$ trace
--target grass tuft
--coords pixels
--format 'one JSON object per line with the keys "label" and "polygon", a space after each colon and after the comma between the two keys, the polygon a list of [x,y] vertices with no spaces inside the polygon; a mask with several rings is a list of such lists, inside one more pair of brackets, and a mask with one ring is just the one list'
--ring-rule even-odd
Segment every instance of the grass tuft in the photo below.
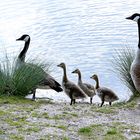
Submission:
{"label": "grass tuft", "polygon": [[113,114],[114,113],[115,115],[116,111],[112,108],[111,107],[109,108],[104,107],[100,108],[96,108],[95,111],[100,113],[109,114]]}
{"label": "grass tuft", "polygon": [[82,134],[86,135],[91,133],[92,132],[92,128],[90,127],[82,127],[84,128],[80,128],[78,132],[81,134]]}
{"label": "grass tuft", "polygon": [[117,134],[117,132],[116,128],[112,128],[107,131],[107,135],[113,135]]}
{"label": "grass tuft", "polygon": [[125,47],[119,50],[116,50],[116,52],[113,58],[112,62],[113,68],[113,72],[118,75],[116,76],[119,77],[120,81],[132,92],[134,97],[138,95],[138,93],[135,87],[131,77],[130,72],[131,65],[134,59],[135,55],[135,51],[129,47]]}
{"label": "grass tuft", "polygon": [[45,77],[47,71],[48,74],[49,72],[50,64],[46,64],[46,63],[42,61],[38,61],[38,59],[27,59],[29,60],[20,67],[21,68],[16,69],[16,60],[12,61],[6,54],[5,56],[5,60],[4,62],[0,62],[0,95],[9,95],[24,96],[28,95],[30,91],[34,90]]}

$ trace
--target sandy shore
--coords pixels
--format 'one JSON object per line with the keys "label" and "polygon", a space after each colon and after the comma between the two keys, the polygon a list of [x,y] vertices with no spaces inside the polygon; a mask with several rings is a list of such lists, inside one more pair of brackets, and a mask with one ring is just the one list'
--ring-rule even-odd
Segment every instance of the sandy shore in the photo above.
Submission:
{"label": "sandy shore", "polygon": [[115,104],[111,107],[106,105],[101,108],[96,104],[92,104],[81,102],[74,105],[70,106],[68,102],[61,102],[61,103],[50,101],[42,100],[38,100],[35,102],[30,100],[13,98],[7,99],[2,98],[0,101],[0,140],[95,140],[127,140],[131,139],[136,140],[140,139],[140,109],[136,102],[132,102],[125,104],[121,103]]}

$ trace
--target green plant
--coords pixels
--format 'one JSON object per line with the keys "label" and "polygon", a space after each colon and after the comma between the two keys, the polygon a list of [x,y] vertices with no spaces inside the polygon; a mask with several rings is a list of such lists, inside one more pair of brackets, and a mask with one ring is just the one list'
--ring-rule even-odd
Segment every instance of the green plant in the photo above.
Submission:
{"label": "green plant", "polygon": [[131,65],[134,59],[135,55],[135,51],[129,47],[125,47],[123,48],[114,52],[116,52],[114,56],[112,62],[114,74],[115,72],[118,76],[121,82],[123,82],[126,87],[128,87],[128,89],[132,92],[134,97],[137,96],[138,93],[135,87],[131,77],[130,72]]}
{"label": "green plant", "polygon": [[67,126],[62,125],[60,125],[58,126],[56,127],[63,130],[65,130],[67,129]]}
{"label": "green plant", "polygon": [[69,140],[69,138],[67,137],[63,137],[63,140]]}
{"label": "green plant", "polygon": [[24,140],[24,137],[20,135],[11,134],[10,137],[11,140]]}
{"label": "green plant", "polygon": [[13,73],[12,78],[13,83],[15,88],[15,92],[12,94],[17,95],[23,95],[23,96],[27,95],[27,93],[35,88],[36,88],[36,87],[43,78],[45,77],[45,73],[39,64],[35,64],[29,63],[31,64],[26,64],[24,65]]}
{"label": "green plant", "polygon": [[114,113],[115,115],[116,111],[114,109],[105,107],[101,107],[103,108],[96,108],[95,111],[98,112],[106,114],[111,114],[112,113],[113,114]]}
{"label": "green plant", "polygon": [[92,127],[82,127],[84,128],[80,128],[78,132],[81,134],[83,134],[87,135],[91,133],[92,131]]}
{"label": "green plant", "polygon": [[16,62],[16,60],[15,58],[13,62],[7,55],[6,53],[5,57],[5,61],[0,63],[0,94],[3,95],[13,95],[24,96],[28,95],[30,91],[34,90],[45,77],[46,75],[46,71],[47,73],[49,72],[50,64],[47,64],[42,61],[39,61],[39,60],[35,58],[36,59],[28,59],[26,63],[22,64],[23,65],[19,68],[17,70],[15,66]]}
{"label": "green plant", "polygon": [[107,133],[109,135],[113,135],[117,134],[117,132],[116,128],[112,128],[108,130]]}

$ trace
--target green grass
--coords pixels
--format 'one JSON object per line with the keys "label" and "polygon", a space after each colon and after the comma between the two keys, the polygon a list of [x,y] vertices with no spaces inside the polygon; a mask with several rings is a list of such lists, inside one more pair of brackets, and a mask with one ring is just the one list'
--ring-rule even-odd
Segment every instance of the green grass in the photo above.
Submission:
{"label": "green grass", "polygon": [[0,110],[0,116],[2,116],[10,114],[10,113],[6,111]]}
{"label": "green grass", "polygon": [[36,126],[32,127],[30,127],[24,130],[25,131],[29,133],[32,132],[39,132],[40,130],[40,128]]}
{"label": "green grass", "polygon": [[80,128],[78,131],[80,134],[87,135],[91,134],[92,130],[92,128],[90,127],[82,127],[84,128]]}
{"label": "green grass", "polygon": [[40,114],[36,112],[33,112],[32,111],[31,116],[36,118],[40,118]]}
{"label": "green grass", "polygon": [[107,131],[107,135],[113,135],[117,134],[117,129],[116,128],[112,128]]}
{"label": "green grass", "polygon": [[128,130],[129,130],[131,134],[136,133],[136,135],[139,131],[139,128],[135,126],[128,124],[120,122],[113,122],[115,123],[112,123],[108,124],[110,123],[99,124],[95,124],[80,128],[78,131],[78,134],[83,137],[82,138],[86,139],[101,140],[99,139],[108,140],[125,140],[126,138],[124,134],[128,132]]}
{"label": "green grass", "polygon": [[63,111],[64,117],[65,115],[69,116],[69,115],[74,117],[78,117],[78,114],[71,112],[69,112]]}
{"label": "green grass", "polygon": [[11,126],[21,127],[26,124],[28,124],[27,120],[26,122],[26,117],[20,117],[22,118],[18,117],[11,115],[11,116],[6,118],[5,121]]}
{"label": "green grass", "polygon": [[117,109],[118,108],[123,109],[127,108],[128,109],[135,109],[137,106],[137,102],[134,100],[132,100],[130,101],[126,103],[127,102],[122,102],[114,104],[112,108]]}
{"label": "green grass", "polygon": [[43,112],[45,113],[41,114],[41,116],[47,119],[51,118],[50,117],[48,113],[47,112]]}
{"label": "green grass", "polygon": [[7,104],[17,105],[16,106],[15,108],[10,108],[9,112],[10,111],[14,110],[13,111],[15,110],[16,112],[17,110],[30,112],[34,110],[34,109],[39,107],[40,106],[46,104],[44,105],[49,104],[53,104],[49,101],[40,100],[35,102],[31,100],[24,98],[21,96],[12,96],[4,95],[0,95],[0,105]]}
{"label": "green grass", "polygon": [[71,140],[67,137],[63,137],[63,139],[61,140]]}
{"label": "green grass", "polygon": [[137,138],[132,138],[132,140],[140,140],[140,137],[135,137]]}
{"label": "green grass", "polygon": [[5,134],[5,131],[1,129],[0,130],[0,135]]}
{"label": "green grass", "polygon": [[115,135],[106,135],[104,138],[104,140],[128,140],[121,134],[119,133]]}
{"label": "green grass", "polygon": [[60,129],[65,130],[67,129],[67,127],[63,125],[57,125],[59,126],[55,126]]}
{"label": "green grass", "polygon": [[101,113],[108,114],[116,113],[116,110],[111,107],[104,107],[104,105],[101,109],[101,107],[95,109],[94,111],[97,112]]}
{"label": "green grass", "polygon": [[28,95],[30,91],[36,88],[39,84],[45,77],[45,72],[47,72],[48,74],[49,70],[50,64],[46,64],[45,62],[36,60],[34,59],[28,59],[28,61],[19,68],[17,69],[15,68],[16,60],[11,61],[7,54],[5,56],[5,60],[4,62],[0,62],[0,95],[9,95],[24,96]]}
{"label": "green grass", "polygon": [[10,134],[10,140],[24,140],[24,137],[19,135],[12,134],[11,136]]}
{"label": "green grass", "polygon": [[113,68],[114,73],[118,75],[117,76],[124,85],[132,92],[134,97],[138,95],[139,95],[135,87],[130,74],[130,68],[133,61],[135,57],[135,51],[129,47],[123,47],[122,49],[118,50],[117,49],[112,62]]}
{"label": "green grass", "polygon": [[112,123],[114,127],[115,127],[120,131],[131,130],[131,132],[134,132],[139,130],[139,128],[138,127],[131,124],[127,124],[122,122],[116,122]]}
{"label": "green grass", "polygon": [[40,67],[38,63],[38,65],[31,64],[29,65],[23,65],[22,67],[15,71],[13,75],[12,76],[12,82],[13,80],[12,84],[14,84],[15,90],[13,94],[14,95],[19,95],[26,96],[29,92],[35,88],[36,88],[36,87],[45,76],[45,74],[41,67],[41,65]]}
{"label": "green grass", "polygon": [[60,114],[56,114],[58,115],[53,115],[55,116],[51,117],[51,119],[58,120],[62,119],[64,117]]}
{"label": "green grass", "polygon": [[98,124],[93,124],[95,125],[90,125],[85,127],[79,128],[78,133],[83,139],[88,139],[99,140],[103,138],[102,136],[104,133],[104,129],[102,125]]}

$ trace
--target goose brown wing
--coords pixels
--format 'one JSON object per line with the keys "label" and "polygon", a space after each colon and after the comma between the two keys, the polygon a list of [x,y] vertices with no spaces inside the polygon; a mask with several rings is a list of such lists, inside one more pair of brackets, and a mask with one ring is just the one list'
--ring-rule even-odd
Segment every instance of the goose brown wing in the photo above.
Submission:
{"label": "goose brown wing", "polygon": [[72,82],[70,81],[69,81],[63,85],[65,86],[65,87],[69,89],[72,94],[73,94],[74,98],[85,98],[86,96],[82,89],[78,86]]}
{"label": "goose brown wing", "polygon": [[58,92],[59,92],[63,91],[60,84],[51,76],[48,74],[47,74],[45,78],[41,81],[39,85],[44,86],[48,85],[51,89],[53,89]]}
{"label": "goose brown wing", "polygon": [[116,98],[117,99],[118,98],[116,94],[110,89],[105,87],[101,87],[100,89],[99,87],[100,93],[101,93],[105,95],[105,96],[109,96],[111,98]]}
{"label": "goose brown wing", "polygon": [[95,89],[94,86],[91,85],[87,83],[83,83],[88,89],[93,90]]}

